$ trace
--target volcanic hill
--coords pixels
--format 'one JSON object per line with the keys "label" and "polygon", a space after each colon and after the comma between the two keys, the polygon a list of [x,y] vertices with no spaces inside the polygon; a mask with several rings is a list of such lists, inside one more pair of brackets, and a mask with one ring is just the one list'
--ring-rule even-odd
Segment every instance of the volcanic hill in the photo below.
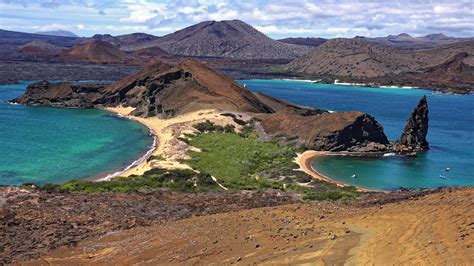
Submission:
{"label": "volcanic hill", "polygon": [[85,42],[78,44],[73,47],[62,52],[59,57],[67,61],[78,61],[96,63],[121,63],[125,62],[130,59],[128,55],[117,47],[108,42],[102,41],[92,41],[88,42]]}
{"label": "volcanic hill", "polygon": [[311,47],[283,43],[272,39],[257,30],[245,22],[238,20],[227,20],[223,21],[207,21],[199,23],[170,34],[166,35],[146,44],[148,47],[153,46],[158,46],[172,55],[206,57],[221,57],[247,59],[292,59],[303,55],[309,51]]}

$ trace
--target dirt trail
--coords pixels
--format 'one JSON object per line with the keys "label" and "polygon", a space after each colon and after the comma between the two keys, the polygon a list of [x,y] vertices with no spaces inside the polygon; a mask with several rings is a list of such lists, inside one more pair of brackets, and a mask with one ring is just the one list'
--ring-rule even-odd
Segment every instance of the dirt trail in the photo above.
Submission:
{"label": "dirt trail", "polygon": [[335,203],[304,203],[231,212],[167,222],[161,225],[137,228],[111,233],[101,238],[91,238],[82,242],[76,247],[61,247],[31,264],[72,264],[76,263],[111,264],[218,264],[298,264],[305,263],[326,264],[373,265],[402,264],[437,265],[443,264],[474,265],[474,189],[460,189],[451,191],[447,190],[425,196],[379,206],[367,207],[347,206]]}

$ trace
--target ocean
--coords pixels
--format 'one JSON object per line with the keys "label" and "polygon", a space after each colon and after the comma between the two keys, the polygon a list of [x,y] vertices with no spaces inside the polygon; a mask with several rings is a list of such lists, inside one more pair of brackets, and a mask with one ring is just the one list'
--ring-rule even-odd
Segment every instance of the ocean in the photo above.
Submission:
{"label": "ocean", "polygon": [[30,107],[19,105],[13,105],[5,102],[22,94],[30,82],[21,82],[17,84],[0,85],[0,185],[19,185],[33,182],[38,184],[51,183],[60,183],[73,179],[80,179],[103,176],[125,168],[142,155],[150,148],[153,140],[149,133],[148,129],[133,121],[115,116],[108,112],[102,110],[86,109],[73,109],[42,107]]}
{"label": "ocean", "polygon": [[422,96],[427,95],[429,107],[429,125],[428,140],[430,144],[430,150],[421,153],[415,158],[392,156],[377,158],[363,158],[336,156],[318,158],[313,161],[313,167],[322,173],[340,181],[369,189],[388,190],[392,191],[402,188],[432,188],[448,186],[474,186],[474,95],[451,95],[418,89],[376,88],[353,86],[343,86],[296,81],[278,80],[240,80],[240,84],[246,84],[250,90],[264,93],[302,105],[335,111],[362,111],[373,115],[384,127],[385,133],[390,140],[398,139],[410,114],[413,110]]}

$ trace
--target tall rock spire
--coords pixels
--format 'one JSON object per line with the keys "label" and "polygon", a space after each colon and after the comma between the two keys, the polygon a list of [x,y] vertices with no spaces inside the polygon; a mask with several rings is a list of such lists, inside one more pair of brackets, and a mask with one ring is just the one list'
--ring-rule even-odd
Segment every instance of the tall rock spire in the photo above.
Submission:
{"label": "tall rock spire", "polygon": [[396,150],[400,152],[415,152],[423,150],[429,149],[429,145],[426,139],[427,134],[428,130],[428,105],[426,96],[423,96],[409,118],[400,138],[396,143]]}

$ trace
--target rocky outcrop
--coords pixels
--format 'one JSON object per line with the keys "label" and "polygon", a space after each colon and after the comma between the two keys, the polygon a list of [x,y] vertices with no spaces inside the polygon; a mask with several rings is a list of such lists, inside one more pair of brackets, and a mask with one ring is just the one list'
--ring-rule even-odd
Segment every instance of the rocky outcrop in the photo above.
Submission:
{"label": "rocky outcrop", "polygon": [[187,60],[174,67],[161,63],[148,66],[144,69],[120,81],[107,86],[101,85],[62,83],[55,84],[44,81],[30,85],[24,95],[12,101],[18,103],[32,105],[42,105],[84,108],[98,106],[115,106],[119,105],[135,107],[134,115],[145,117],[156,116],[166,117],[204,109],[219,109],[227,111],[263,113],[269,113],[273,110],[260,100],[252,93],[231,79],[210,69],[203,64],[191,60]]}
{"label": "rocky outcrop", "polygon": [[383,131],[383,127],[371,116],[367,114],[359,112],[347,112],[327,113],[319,115],[307,116],[303,116],[296,113],[282,111],[277,113],[266,116],[262,119],[261,124],[265,132],[273,137],[283,137],[287,140],[301,146],[311,149],[329,151],[375,152],[385,151],[390,143]]}
{"label": "rocky outcrop", "polygon": [[67,83],[53,83],[46,81],[42,81],[29,85],[25,93],[21,96],[11,101],[11,102],[28,105],[37,106],[50,106],[57,107],[80,108],[90,108],[94,106],[94,103],[101,99],[103,91],[106,85],[102,84]]}
{"label": "rocky outcrop", "polygon": [[401,152],[416,152],[424,150],[429,149],[429,144],[426,138],[428,130],[428,120],[429,122],[428,113],[428,105],[426,96],[423,96],[419,102],[417,106],[410,116],[406,125],[399,140],[394,144],[394,150]]}
{"label": "rocky outcrop", "polygon": [[216,109],[229,112],[246,112],[259,119],[263,130],[267,136],[274,138],[284,137],[286,140],[311,149],[334,151],[373,152],[387,151],[391,146],[383,131],[383,127],[370,115],[359,112],[346,112],[330,113],[326,111],[297,105],[259,93],[253,93],[226,76],[216,72],[201,63],[190,60],[186,60],[174,67],[161,63],[156,63],[118,82],[107,85],[102,85],[62,83],[55,84],[44,81],[30,85],[25,94],[13,101],[18,103],[32,105],[42,105],[84,108],[106,106],[130,106],[135,108],[132,114],[137,116],[148,117],[154,116],[167,117],[205,109]]}

